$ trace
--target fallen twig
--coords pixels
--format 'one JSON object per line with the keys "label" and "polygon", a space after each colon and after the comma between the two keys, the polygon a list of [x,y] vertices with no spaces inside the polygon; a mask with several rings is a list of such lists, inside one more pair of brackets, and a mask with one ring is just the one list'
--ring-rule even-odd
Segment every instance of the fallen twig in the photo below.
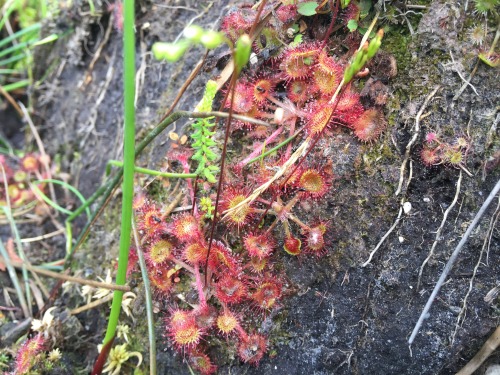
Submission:
{"label": "fallen twig", "polygon": [[[13,267],[20,269],[24,267],[28,270],[35,273],[49,277],[55,278],[84,285],[88,285],[93,287],[114,290],[118,290],[126,292],[130,291],[130,287],[126,285],[124,286],[106,283],[80,278],[59,273],[51,271],[20,262],[13,261],[11,260],[10,262]],[[0,257],[0,262],[4,262],[6,260],[2,257]]]}
{"label": "fallen twig", "polygon": [[500,190],[500,180],[498,180],[495,186],[479,210],[465,233],[449,259],[441,275],[418,320],[408,341],[409,345],[412,344],[424,320],[428,317],[428,313],[436,296],[453,266],[462,248],[475,227],[496,195]]}
{"label": "fallen twig", "polygon": [[478,353],[473,357],[469,363],[459,371],[456,375],[471,375],[491,354],[500,344],[500,326],[499,326],[484,344]]}
{"label": "fallen twig", "polygon": [[70,315],[76,315],[80,313],[91,309],[101,305],[113,299],[113,295],[111,292],[109,295],[105,296],[105,297],[94,301],[78,308],[76,308],[70,311]]}

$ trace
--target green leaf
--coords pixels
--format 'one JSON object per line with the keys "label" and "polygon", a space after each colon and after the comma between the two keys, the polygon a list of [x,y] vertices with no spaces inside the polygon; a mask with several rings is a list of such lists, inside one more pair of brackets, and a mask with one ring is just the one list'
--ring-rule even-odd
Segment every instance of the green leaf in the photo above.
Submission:
{"label": "green leaf", "polygon": [[302,34],[297,34],[294,38],[293,42],[292,42],[294,46],[299,45],[301,42],[302,44],[303,36]]}
{"label": "green leaf", "polygon": [[217,157],[217,155],[213,152],[210,150],[208,148],[205,154],[207,158],[207,159],[212,161],[216,159]]}
{"label": "green leaf", "polygon": [[221,169],[220,168],[216,166],[208,166],[208,168],[210,171],[217,172]]}
{"label": "green leaf", "polygon": [[494,57],[495,56],[487,52],[484,53],[480,53],[478,54],[478,58],[484,63],[491,67],[495,68],[499,66],[500,62],[500,60],[499,59]]}
{"label": "green leaf", "polygon": [[354,32],[358,27],[358,22],[356,20],[352,19],[350,20],[349,20],[347,24],[347,28],[348,28],[350,32]]}
{"label": "green leaf", "polygon": [[203,173],[208,182],[212,183],[216,183],[217,181],[215,177],[208,169],[204,169],[203,172]]}
{"label": "green leaf", "polygon": [[344,9],[349,5],[350,1],[351,0],[340,0],[341,8]]}
{"label": "green leaf", "polygon": [[198,150],[192,157],[193,160],[198,160],[198,161],[202,160],[203,156],[203,152],[200,150]]}
{"label": "green leaf", "polygon": [[372,1],[370,0],[361,0],[360,5],[360,10],[361,8],[360,14],[360,18],[362,19],[366,17],[369,13],[372,6]]}
{"label": "green leaf", "polygon": [[316,14],[316,9],[318,5],[319,4],[315,1],[309,1],[311,2],[306,2],[298,4],[297,8],[297,12],[302,15],[307,16],[311,16]]}

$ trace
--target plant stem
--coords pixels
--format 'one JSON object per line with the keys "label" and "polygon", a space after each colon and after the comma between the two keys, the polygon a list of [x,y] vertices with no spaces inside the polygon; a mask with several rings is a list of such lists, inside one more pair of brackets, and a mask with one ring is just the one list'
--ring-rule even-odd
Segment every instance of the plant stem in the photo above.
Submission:
{"label": "plant stem", "polygon": [[[123,14],[124,18],[123,29],[124,36],[123,41],[124,61],[123,65],[124,103],[124,148],[123,155],[124,159],[122,191],[123,191],[122,205],[121,228],[118,268],[116,279],[116,285],[124,285],[126,281],[126,273],[128,261],[130,242],[134,175],[135,159],[135,108],[134,104],[135,94],[135,40],[134,29],[135,19],[134,10],[135,4],[134,0],[124,0],[123,5]],[[104,345],[108,344],[114,338],[120,312],[122,299],[124,291],[115,291],[109,318],[106,335],[104,339]]]}
{"label": "plant stem", "polygon": [[147,271],[147,268],[143,252],[139,241],[137,232],[134,220],[132,224],[134,239],[137,253],[139,260],[140,267],[143,280],[144,288],[145,292],[146,308],[148,327],[148,334],[150,349],[150,374],[157,374],[156,357],[156,339],[154,326],[154,322],[152,298],[151,287]]}
{"label": "plant stem", "polygon": [[[177,173],[163,172],[144,168],[138,167],[137,166],[134,168],[135,172],[156,176],[170,178],[196,178],[197,176],[196,174],[192,173]],[[107,165],[112,165],[120,167],[123,167],[123,162],[114,160],[110,160]]]}

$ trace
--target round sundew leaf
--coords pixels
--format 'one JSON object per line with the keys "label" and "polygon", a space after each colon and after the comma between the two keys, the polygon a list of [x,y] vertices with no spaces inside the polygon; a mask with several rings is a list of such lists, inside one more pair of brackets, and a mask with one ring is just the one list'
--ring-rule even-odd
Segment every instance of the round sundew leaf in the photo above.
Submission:
{"label": "round sundew leaf", "polygon": [[297,12],[302,15],[307,16],[311,16],[317,14],[316,9],[318,5],[319,4],[315,1],[309,1],[311,2],[306,2],[298,4],[297,8]]}

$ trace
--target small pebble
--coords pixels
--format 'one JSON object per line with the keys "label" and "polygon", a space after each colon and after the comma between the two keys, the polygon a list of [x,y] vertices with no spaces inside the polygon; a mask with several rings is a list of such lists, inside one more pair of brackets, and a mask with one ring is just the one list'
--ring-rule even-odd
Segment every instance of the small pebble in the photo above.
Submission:
{"label": "small pebble", "polygon": [[258,58],[256,54],[252,52],[249,59],[251,65],[254,65],[258,63]]}
{"label": "small pebble", "polygon": [[403,210],[405,214],[407,214],[411,211],[412,207],[411,203],[409,202],[404,202],[403,206]]}
{"label": "small pebble", "polygon": [[488,367],[485,373],[485,375],[500,375],[500,365],[496,364],[495,364]]}
{"label": "small pebble", "polygon": [[425,198],[424,196],[423,201],[427,203],[430,202],[430,198],[426,197]]}
{"label": "small pebble", "polygon": [[404,237],[403,236],[399,236],[398,238],[400,243],[403,243],[404,241]]}

